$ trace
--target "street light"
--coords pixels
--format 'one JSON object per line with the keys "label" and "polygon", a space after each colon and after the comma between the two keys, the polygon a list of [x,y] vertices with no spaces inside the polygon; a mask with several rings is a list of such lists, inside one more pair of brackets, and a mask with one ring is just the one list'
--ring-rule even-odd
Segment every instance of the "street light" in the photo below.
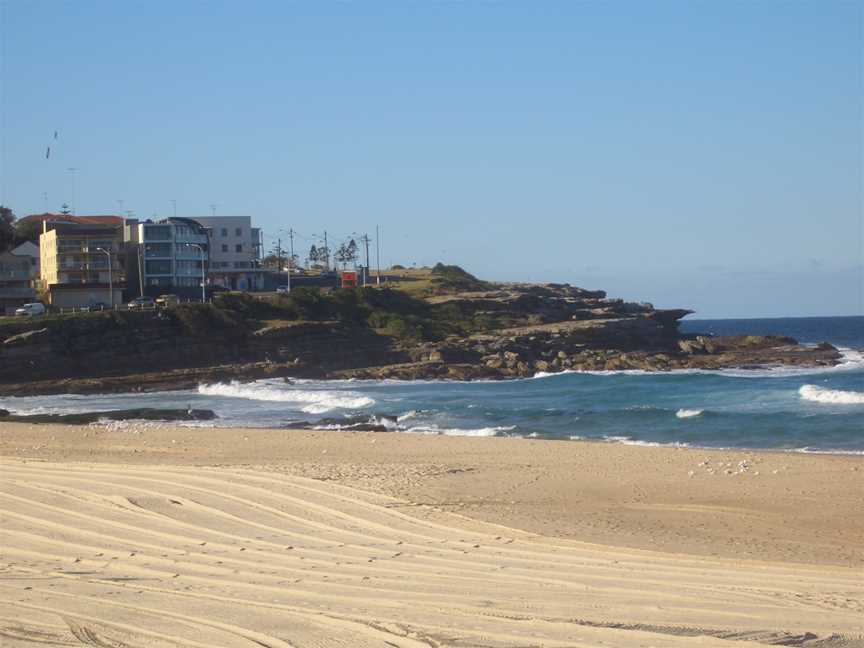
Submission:
{"label": "street light", "polygon": [[185,246],[198,248],[201,255],[201,279],[202,299],[202,303],[206,303],[205,288],[205,272],[204,253],[204,249],[201,245],[193,243],[184,243]]}
{"label": "street light", "polygon": [[110,308],[114,308],[113,297],[113,289],[112,266],[112,261],[110,252],[99,246],[96,250],[105,253],[108,258],[109,289],[109,300]]}

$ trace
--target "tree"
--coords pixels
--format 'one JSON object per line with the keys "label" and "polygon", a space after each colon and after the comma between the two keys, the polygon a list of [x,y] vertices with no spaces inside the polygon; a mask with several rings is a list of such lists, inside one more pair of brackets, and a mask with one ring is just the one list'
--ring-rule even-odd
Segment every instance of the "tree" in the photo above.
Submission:
{"label": "tree", "polygon": [[272,253],[262,258],[262,266],[265,268],[275,269],[279,270],[280,260],[278,255]]}
{"label": "tree", "polygon": [[61,214],[66,215],[70,215],[71,213],[71,209],[67,203],[63,203],[61,206],[61,211],[60,209]]}
{"label": "tree", "polygon": [[43,221],[22,219],[15,222],[15,233],[16,245],[28,241],[32,242],[38,245],[39,239],[42,232]]}
{"label": "tree", "polygon": [[355,261],[357,254],[357,246],[355,241],[352,238],[349,243],[340,245],[335,255],[336,261],[342,264],[343,268],[348,264],[352,263]]}
{"label": "tree", "polygon": [[7,250],[15,243],[15,231],[14,224],[16,219],[11,209],[5,206],[0,206],[0,252]]}

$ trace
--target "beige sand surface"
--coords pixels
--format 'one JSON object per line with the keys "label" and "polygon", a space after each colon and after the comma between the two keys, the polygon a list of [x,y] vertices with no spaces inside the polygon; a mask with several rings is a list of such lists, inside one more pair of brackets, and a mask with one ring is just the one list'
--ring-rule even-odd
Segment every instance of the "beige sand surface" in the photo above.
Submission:
{"label": "beige sand surface", "polygon": [[860,457],[714,452],[567,442],[161,427],[133,424],[111,428],[8,425],[0,426],[0,646],[67,645],[126,646],[740,646],[751,645],[864,646],[864,462]]}

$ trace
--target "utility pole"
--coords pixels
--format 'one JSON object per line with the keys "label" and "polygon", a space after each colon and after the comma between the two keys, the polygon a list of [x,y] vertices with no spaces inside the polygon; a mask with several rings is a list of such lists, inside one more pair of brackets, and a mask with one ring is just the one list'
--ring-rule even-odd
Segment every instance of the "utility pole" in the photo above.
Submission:
{"label": "utility pole", "polygon": [[293,228],[289,228],[290,251],[289,266],[289,275],[290,271],[292,265],[294,261],[294,237]]}
{"label": "utility pole", "polygon": [[369,264],[369,246],[370,240],[368,234],[364,233],[363,237],[361,238],[361,242],[365,243],[365,255],[366,261],[364,269],[363,278],[363,285],[366,286],[368,282]]}
{"label": "utility pole", "polygon": [[328,242],[327,233],[325,229],[324,234],[325,260],[325,272],[329,272],[330,268],[330,252]]}
{"label": "utility pole", "polygon": [[217,205],[215,204],[211,204],[210,207],[212,216],[215,218]]}
{"label": "utility pole", "polygon": [[277,238],[277,280],[279,277],[279,273],[281,273],[283,267],[281,257],[281,238]]}
{"label": "utility pole", "polygon": [[172,203],[173,211],[173,217],[176,218],[177,214],[177,203],[176,199],[172,199],[170,202]]}
{"label": "utility pole", "polygon": [[376,284],[380,285],[381,281],[380,255],[380,234],[379,227],[380,226],[376,225],[376,263],[377,269]]}

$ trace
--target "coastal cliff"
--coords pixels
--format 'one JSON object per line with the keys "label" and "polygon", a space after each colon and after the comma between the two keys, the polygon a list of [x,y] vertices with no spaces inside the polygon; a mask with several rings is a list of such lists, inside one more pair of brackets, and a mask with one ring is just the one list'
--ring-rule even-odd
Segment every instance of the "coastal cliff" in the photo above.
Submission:
{"label": "coastal cliff", "polygon": [[607,298],[605,292],[586,290],[565,284],[491,284],[479,281],[457,268],[445,266],[424,288],[338,290],[327,293],[301,289],[288,296],[259,297],[234,293],[219,295],[211,305],[188,304],[153,312],[109,312],[0,322],[0,395],[101,392],[195,388],[201,382],[260,379],[266,377],[503,379],[570,370],[636,370],[660,371],[685,368],[712,369],[774,365],[832,366],[840,360],[840,353],[828,344],[805,348],[791,338],[767,336],[716,337],[680,334],[677,322],[692,311],[655,309],[652,305]]}

